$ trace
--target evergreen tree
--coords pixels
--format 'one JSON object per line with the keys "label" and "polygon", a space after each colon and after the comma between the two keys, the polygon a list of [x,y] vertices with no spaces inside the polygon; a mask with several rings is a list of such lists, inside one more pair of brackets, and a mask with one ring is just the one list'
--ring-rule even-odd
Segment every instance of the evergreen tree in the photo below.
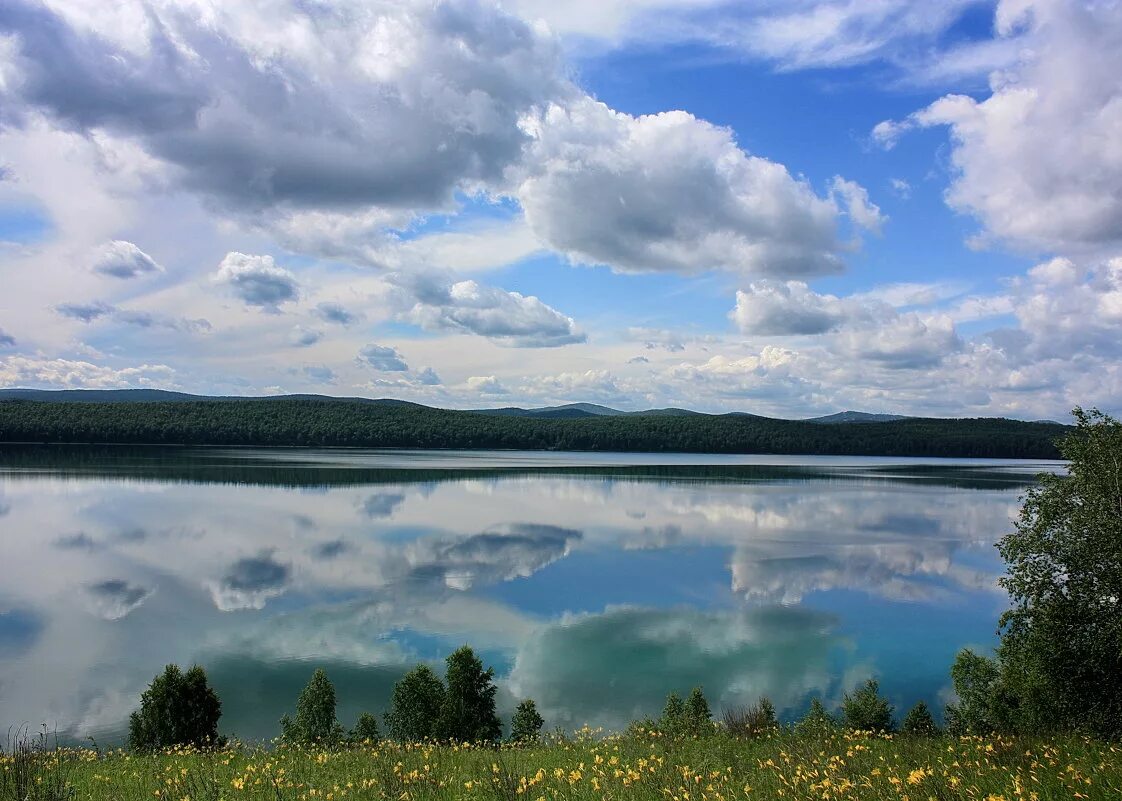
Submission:
{"label": "evergreen tree", "polygon": [[847,728],[855,730],[883,732],[890,732],[894,730],[893,706],[879,695],[879,684],[875,679],[869,679],[864,685],[852,693],[845,693],[842,703],[842,715]]}
{"label": "evergreen tree", "polygon": [[836,728],[837,722],[817,697],[811,699],[808,711],[795,725],[795,731],[799,734],[808,734],[821,735],[829,732]]}
{"label": "evergreen tree", "polygon": [[659,721],[659,728],[665,733],[675,735],[680,734],[685,727],[686,719],[686,707],[681,697],[675,691],[668,694],[662,715]]}
{"label": "evergreen tree", "polygon": [[295,719],[285,715],[281,721],[283,739],[290,743],[301,744],[309,744],[317,742],[337,742],[342,739],[343,730],[336,718],[336,696],[334,687],[322,669],[316,669],[309,682],[301,692],[297,702]]}
{"label": "evergreen tree", "polygon": [[349,738],[352,742],[357,743],[369,742],[374,743],[378,742],[381,738],[376,715],[364,712],[359,715],[354,727],[350,733]]}
{"label": "evergreen tree", "polygon": [[712,712],[700,686],[693,688],[687,699],[685,706],[685,713],[686,727],[691,733],[698,734],[708,733],[712,728]]}
{"label": "evergreen tree", "polygon": [[501,723],[496,713],[495,704],[494,668],[485,668],[471,647],[464,645],[446,658],[446,687],[438,727],[440,739],[463,742],[497,741],[501,736]]}
{"label": "evergreen tree", "polygon": [[427,665],[419,665],[399,679],[393,690],[390,709],[385,714],[385,721],[391,737],[400,742],[416,742],[435,739],[439,736],[438,726],[446,693],[444,683]]}
{"label": "evergreen tree", "polygon": [[526,699],[518,705],[512,718],[511,739],[516,742],[532,742],[538,739],[544,723],[542,716],[538,712],[533,699]]}
{"label": "evergreen tree", "polygon": [[141,696],[140,708],[130,715],[128,743],[130,749],[137,751],[151,751],[178,745],[211,746],[219,744],[217,727],[221,712],[221,702],[209,684],[204,669],[196,664],[184,673],[176,665],[170,664],[155,678]]}
{"label": "evergreen tree", "polygon": [[928,737],[937,735],[939,730],[925,702],[919,700],[906,714],[901,725],[901,731],[905,734],[920,737]]}

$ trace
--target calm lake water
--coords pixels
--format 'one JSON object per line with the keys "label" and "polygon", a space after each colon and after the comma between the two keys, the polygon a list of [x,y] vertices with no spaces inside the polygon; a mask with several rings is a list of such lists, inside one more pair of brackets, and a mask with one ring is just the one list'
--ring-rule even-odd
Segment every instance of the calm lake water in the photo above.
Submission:
{"label": "calm lake water", "polygon": [[657,714],[667,692],[703,685],[715,709],[769,696],[785,718],[798,715],[813,694],[835,704],[845,690],[873,675],[899,707],[921,699],[941,709],[953,655],[963,646],[991,647],[1006,599],[995,583],[1003,568],[992,544],[1009,529],[1021,494],[1039,471],[1060,469],[1056,463],[795,457],[272,449],[0,447],[0,725],[43,722],[69,736],[115,742],[146,683],[168,662],[204,664],[223,699],[222,731],[246,738],[271,738],[315,666],[324,666],[337,686],[341,720],[349,726],[360,710],[383,711],[396,678],[418,661],[437,662],[461,643],[471,643],[498,672],[503,716],[523,697],[535,698],[549,726],[622,726],[635,717]]}

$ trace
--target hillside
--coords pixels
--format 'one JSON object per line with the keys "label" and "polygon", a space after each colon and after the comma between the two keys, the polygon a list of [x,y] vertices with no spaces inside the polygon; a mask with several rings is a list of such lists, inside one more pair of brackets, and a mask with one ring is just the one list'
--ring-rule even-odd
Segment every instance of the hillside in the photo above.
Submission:
{"label": "hillside", "polygon": [[936,419],[914,418],[877,423],[835,423],[830,425],[739,414],[717,415],[589,415],[573,418],[527,417],[447,410],[397,402],[290,397],[274,399],[205,400],[115,403],[109,402],[61,403],[26,400],[0,400],[0,442],[201,444],[205,445],[296,445],[466,449],[475,448],[551,450],[928,456],[957,457],[1056,458],[1055,439],[1067,431],[1065,426],[1000,419]]}

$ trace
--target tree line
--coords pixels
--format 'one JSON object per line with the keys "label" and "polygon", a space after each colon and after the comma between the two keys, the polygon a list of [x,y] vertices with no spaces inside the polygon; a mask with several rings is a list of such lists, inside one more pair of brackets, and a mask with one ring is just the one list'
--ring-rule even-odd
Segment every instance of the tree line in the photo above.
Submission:
{"label": "tree line", "polygon": [[664,416],[660,415],[603,416],[568,419],[506,416],[433,408],[409,403],[286,398],[278,399],[73,403],[18,400],[0,400],[0,442],[175,444],[261,446],[353,446],[372,447],[798,454],[1026,458],[1058,458],[1055,440],[1071,429],[1052,422],[1028,422],[998,418],[956,419],[916,418],[873,423],[863,422],[825,424],[740,414]]}

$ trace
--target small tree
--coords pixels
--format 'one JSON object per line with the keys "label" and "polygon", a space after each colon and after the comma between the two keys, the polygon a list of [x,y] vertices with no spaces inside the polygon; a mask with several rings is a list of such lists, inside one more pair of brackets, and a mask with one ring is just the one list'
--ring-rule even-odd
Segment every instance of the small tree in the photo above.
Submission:
{"label": "small tree", "polygon": [[483,664],[470,647],[464,645],[446,658],[446,688],[438,728],[440,738],[460,742],[497,741],[501,736],[502,725],[496,713],[495,700],[496,688],[493,668],[484,669]]}
{"label": "small tree", "polygon": [[659,721],[659,728],[665,733],[673,735],[680,735],[685,727],[686,719],[686,707],[681,697],[675,691],[668,694],[662,715]]}
{"label": "small tree", "polygon": [[221,702],[209,684],[204,669],[196,664],[184,673],[175,664],[166,665],[164,672],[156,677],[142,694],[140,708],[130,715],[128,745],[134,751],[151,751],[178,745],[192,745],[198,747],[219,744],[217,727],[221,712]]}
{"label": "small tree", "polygon": [[901,730],[904,734],[916,737],[931,737],[939,734],[939,730],[925,702],[919,700],[906,714],[901,725]]}
{"label": "small tree", "polygon": [[979,655],[969,649],[965,649],[957,655],[951,669],[951,679],[957,701],[946,706],[944,715],[948,731],[955,735],[976,734],[987,734],[1001,728],[1006,728],[1011,719],[1011,710],[1006,703],[1000,667],[996,661]]}
{"label": "small tree", "polygon": [[337,742],[342,739],[343,730],[336,718],[336,696],[334,687],[322,669],[316,669],[309,682],[301,692],[297,701],[295,719],[285,715],[281,720],[282,736],[285,741],[296,744],[309,744],[317,742]]}
{"label": "small tree", "polygon": [[998,653],[1003,687],[1018,702],[1012,727],[1028,733],[1067,729],[1088,728],[1107,737],[1122,735],[1122,423],[1100,412],[1075,408],[1076,430],[1058,444],[1069,466],[1066,475],[1044,474],[1026,494],[1015,531],[1001,540],[998,547],[1007,564],[1007,575],[1000,581],[1011,597],[1014,605],[1001,619],[1002,637]]}
{"label": "small tree", "polygon": [[865,731],[890,732],[894,730],[893,706],[879,695],[879,684],[875,679],[869,679],[864,685],[852,693],[845,693],[842,703],[842,713],[845,726],[850,729]]}
{"label": "small tree", "polygon": [[438,727],[445,696],[445,686],[439,677],[426,665],[419,665],[399,679],[393,690],[390,709],[385,714],[384,718],[391,737],[401,742],[417,742],[438,738]]}
{"label": "small tree", "polygon": [[512,718],[511,739],[516,742],[524,743],[537,741],[544,724],[544,720],[537,710],[534,701],[527,698],[518,705]]}
{"label": "small tree", "polygon": [[354,727],[349,734],[349,738],[351,742],[356,743],[371,742],[372,743],[378,742],[381,738],[377,721],[377,717],[371,713],[363,712],[359,716]]}
{"label": "small tree", "polygon": [[693,734],[702,734],[709,733],[712,729],[712,713],[710,707],[701,687],[694,687],[687,699],[685,705],[685,716],[686,728]]}
{"label": "small tree", "polygon": [[816,697],[811,699],[810,705],[807,712],[795,725],[795,731],[800,734],[819,735],[826,734],[837,728],[837,722],[817,697]]}

